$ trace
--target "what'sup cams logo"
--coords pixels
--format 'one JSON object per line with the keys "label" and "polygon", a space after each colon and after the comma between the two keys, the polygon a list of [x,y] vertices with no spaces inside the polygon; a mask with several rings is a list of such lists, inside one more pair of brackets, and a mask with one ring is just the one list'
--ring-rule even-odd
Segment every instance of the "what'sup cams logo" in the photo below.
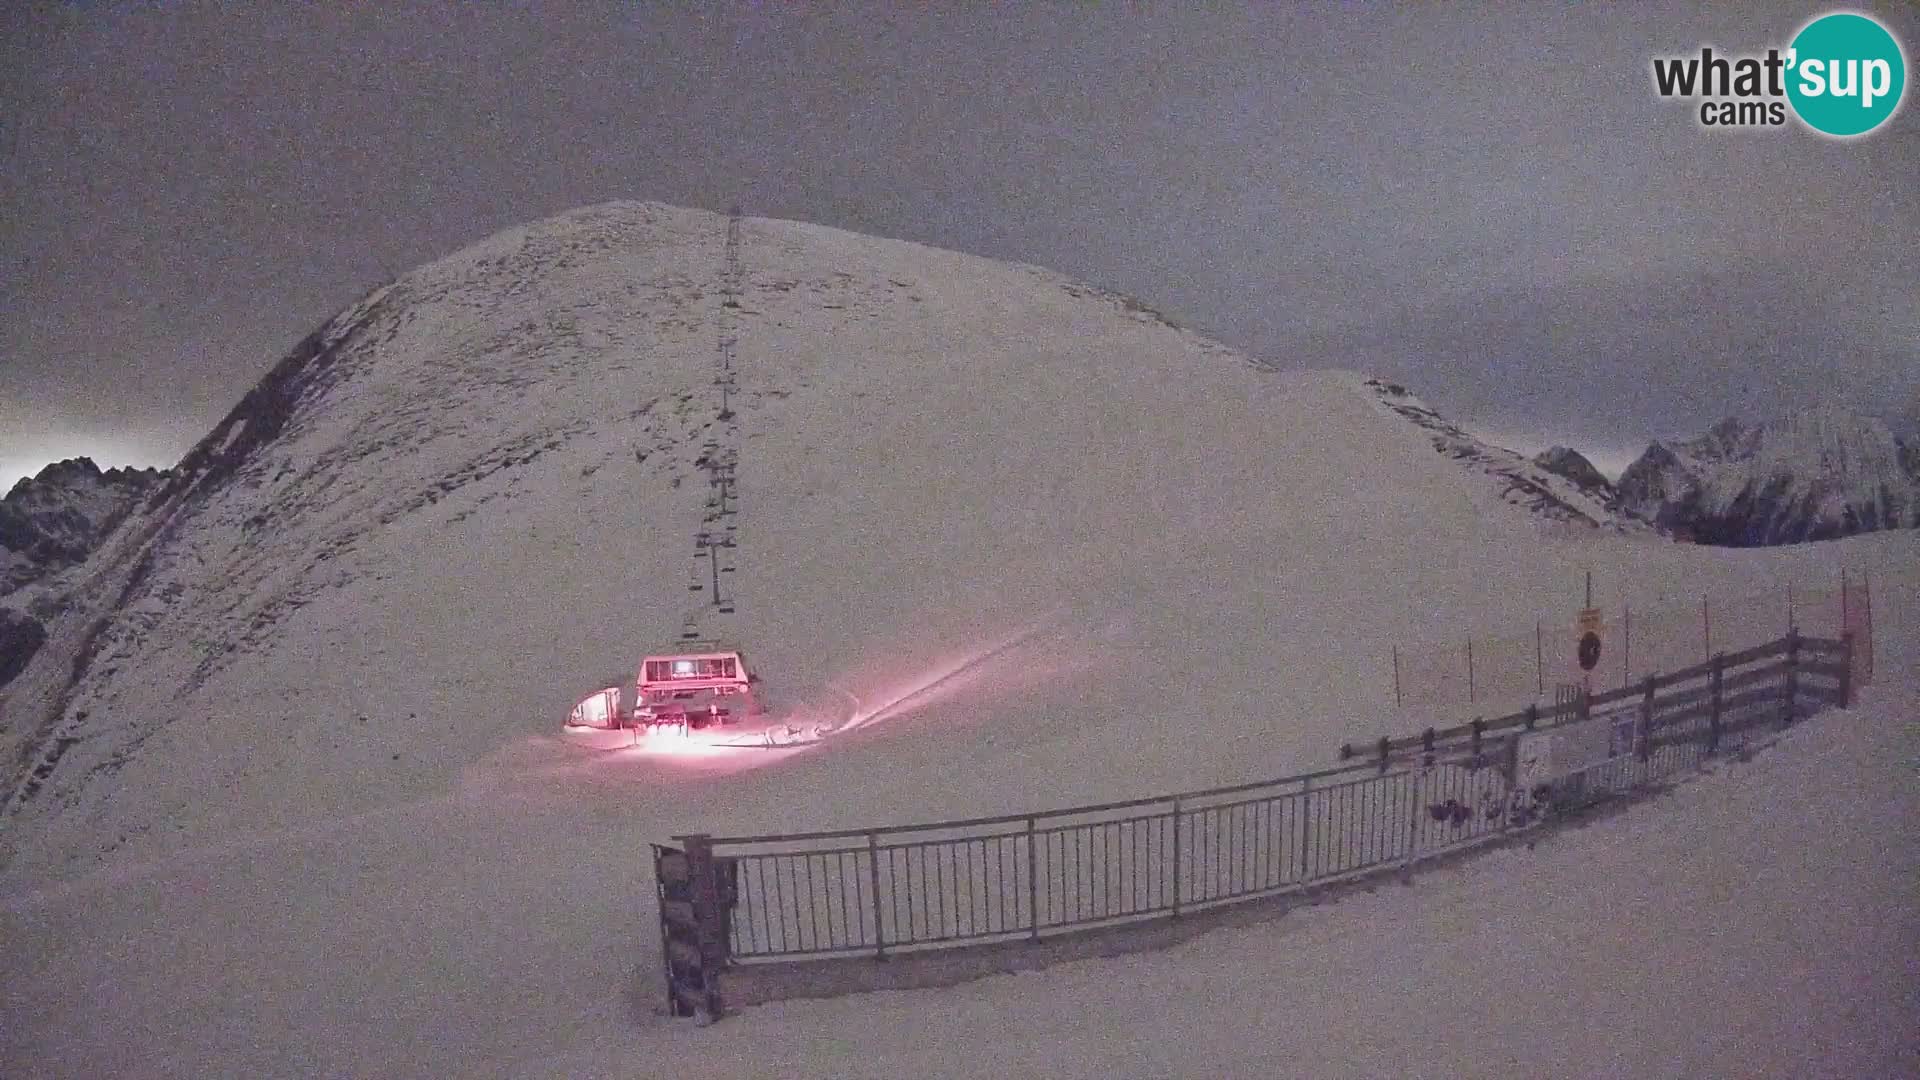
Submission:
{"label": "what'sup cams logo", "polygon": [[1907,67],[1903,49],[1892,33],[1870,16],[1846,12],[1822,15],[1803,26],[1787,49],[1769,48],[1763,56],[1723,56],[1704,46],[1697,55],[1654,58],[1651,65],[1656,93],[1663,98],[1699,99],[1697,118],[1704,127],[1776,127],[1786,124],[1789,111],[1814,131],[1839,139],[1864,135],[1885,125],[1898,109],[1905,90]]}

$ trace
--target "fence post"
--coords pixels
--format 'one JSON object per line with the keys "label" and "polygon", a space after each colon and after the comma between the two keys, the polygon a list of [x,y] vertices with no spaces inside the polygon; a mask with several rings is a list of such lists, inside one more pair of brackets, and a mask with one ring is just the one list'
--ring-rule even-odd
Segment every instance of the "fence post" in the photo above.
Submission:
{"label": "fence post", "polygon": [[695,1023],[709,1023],[722,1017],[722,1008],[716,970],[727,962],[726,943],[722,934],[717,870],[710,837],[703,833],[684,837],[684,847],[689,873],[689,892],[694,912],[697,948],[701,958],[701,1006],[695,1008]]}
{"label": "fence post", "polygon": [[[1508,792],[1508,805],[1502,808],[1500,816],[1500,832],[1506,832],[1513,824],[1515,797],[1518,793],[1519,769],[1519,746],[1522,735],[1515,733],[1506,737],[1504,746],[1502,767]],[[1530,792],[1526,797],[1531,799]]]}
{"label": "fence post", "polygon": [[1312,778],[1308,776],[1302,780],[1299,819],[1300,836],[1297,851],[1299,862],[1299,873],[1296,884],[1303,884],[1307,881],[1310,867],[1309,850],[1311,836],[1310,822]]}
{"label": "fence post", "polygon": [[1623,607],[1622,675],[1621,687],[1626,687],[1630,681],[1631,612],[1629,608]]}
{"label": "fence post", "polygon": [[1795,720],[1795,700],[1797,693],[1797,672],[1799,661],[1799,637],[1797,629],[1790,629],[1787,638],[1787,668],[1785,682],[1785,693],[1783,727],[1790,725]]}
{"label": "fence post", "polygon": [[1724,661],[1724,653],[1716,653],[1712,659],[1712,668],[1710,684],[1711,708],[1710,706],[1708,752],[1712,753],[1717,751],[1721,736],[1722,722],[1722,692]]}
{"label": "fence post", "polygon": [[1182,886],[1181,806],[1179,798],[1175,797],[1172,802],[1173,856],[1172,879],[1172,915],[1177,918],[1181,914]]}
{"label": "fence post", "polygon": [[1038,942],[1041,923],[1038,905],[1038,870],[1036,820],[1032,815],[1026,819],[1026,844],[1027,850],[1029,917],[1030,921],[1031,940]]}
{"label": "fence post", "polygon": [[1643,763],[1651,759],[1655,685],[1655,676],[1650,675],[1645,679],[1636,751],[1636,755]]}
{"label": "fence post", "polygon": [[1430,768],[1434,763],[1435,729],[1430,726],[1423,731],[1421,736],[1423,760],[1423,765]]}
{"label": "fence post", "polygon": [[1840,706],[1844,709],[1852,705],[1852,674],[1854,639],[1851,630],[1843,630],[1840,636],[1842,647],[1842,668],[1839,683]]}
{"label": "fence post", "polygon": [[1861,598],[1865,641],[1864,664],[1863,670],[1865,675],[1862,683],[1871,684],[1876,676],[1876,639],[1873,616],[1873,597],[1869,572],[1863,569]]}
{"label": "fence post", "polygon": [[1391,739],[1383,734],[1378,741],[1377,747],[1379,756],[1378,765],[1378,771],[1381,775],[1385,774],[1388,768],[1391,749]]}
{"label": "fence post", "polygon": [[1421,789],[1429,768],[1430,766],[1408,771],[1409,803],[1408,829],[1405,850],[1403,854],[1401,873],[1403,882],[1411,884],[1411,868],[1417,846],[1419,826],[1424,810],[1421,797]]}
{"label": "fence post", "polygon": [[1402,693],[1400,677],[1400,668],[1397,647],[1396,644],[1392,649],[1393,684],[1396,708],[1402,707]]}
{"label": "fence post", "polygon": [[870,831],[868,835],[869,867],[869,881],[876,950],[876,959],[882,960],[886,958],[884,944],[884,931],[882,922],[878,867],[879,853],[877,831]]}

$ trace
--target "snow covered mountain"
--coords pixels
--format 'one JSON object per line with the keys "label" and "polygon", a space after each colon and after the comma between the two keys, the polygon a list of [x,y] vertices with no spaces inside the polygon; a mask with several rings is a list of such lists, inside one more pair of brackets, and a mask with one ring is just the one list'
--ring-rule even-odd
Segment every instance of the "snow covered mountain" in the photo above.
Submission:
{"label": "snow covered mountain", "polygon": [[1619,489],[1622,505],[1637,516],[1706,544],[1752,546],[1798,543],[1878,530],[1920,527],[1920,444],[1902,441],[1885,421],[1825,406],[1770,423],[1751,425],[1729,418],[1697,438],[1668,445],[1656,442],[1622,474]]}
{"label": "snow covered mountain", "polygon": [[[731,243],[726,217],[650,205],[613,203],[507,231],[378,289],[298,345],[187,458],[88,572],[87,600],[48,626],[48,645],[7,690],[6,750],[13,812],[51,819],[33,835],[46,857],[94,859],[193,809],[212,826],[203,790],[230,791],[219,811],[257,822],[296,812],[281,795],[325,758],[332,781],[298,805],[303,814],[419,795],[512,739],[548,731],[580,695],[688,632],[735,639],[789,708],[869,715],[961,659],[1024,643],[969,713],[1009,724],[1006,768],[1057,794],[1097,798],[1134,787],[1134,763],[1148,756],[1184,777],[1267,772],[1332,740],[1305,728],[1238,758],[1119,723],[1148,700],[1186,700],[1245,740],[1240,718],[1293,701],[1305,712],[1345,692],[1340,672],[1309,674],[1305,656],[1338,647],[1371,675],[1385,641],[1490,591],[1476,576],[1422,583],[1415,615],[1412,584],[1380,583],[1374,564],[1532,536],[1540,509],[1574,520],[1606,520],[1596,499],[1514,457],[1472,444],[1413,400],[1346,372],[1281,373],[1171,324],[1139,305],[1044,271],[799,224],[745,220]],[[980,806],[990,789],[946,768],[867,796],[872,810]],[[1432,451],[1436,438],[1513,470],[1497,487]],[[723,461],[737,478],[723,519],[710,480]],[[1221,654],[1250,651],[1240,678],[1215,677]],[[1055,768],[1090,756],[1126,763],[1122,772]],[[1012,749],[1036,739],[1075,749],[1065,759]],[[699,535],[733,540],[712,567]],[[1353,589],[1385,596],[1382,606],[1352,609]],[[729,586],[726,604],[711,602],[709,577]],[[734,363],[726,402],[716,381]]]}
{"label": "snow covered mountain", "polygon": [[1365,383],[1391,412],[1427,432],[1435,451],[1462,462],[1491,481],[1503,501],[1526,509],[1545,519],[1628,532],[1648,531],[1639,520],[1622,512],[1611,484],[1579,453],[1560,446],[1531,460],[1514,451],[1478,439],[1446,419],[1401,385],[1370,378]]}
{"label": "snow covered mountain", "polygon": [[112,468],[103,472],[92,460],[82,457],[47,465],[38,475],[20,480],[0,502],[0,596],[83,561],[132,508],[167,475],[158,469]]}
{"label": "snow covered mountain", "polygon": [[[1563,478],[1465,436],[1403,391],[1350,372],[1281,372],[1052,272],[797,223],[620,202],[504,231],[375,290],[299,344],[72,575],[72,601],[45,621],[46,642],[0,697],[0,969],[26,972],[0,1026],[0,1071],[36,1075],[581,1075],[580,1048],[616,1046],[635,1069],[708,1055],[646,1011],[658,973],[646,842],[679,834],[823,829],[1016,812],[1262,779],[1328,764],[1338,743],[1413,727],[1395,714],[1393,647],[1511,631],[1576,606],[1582,569],[1602,597],[1636,605],[1752,593],[1833,568],[1841,552],[1728,552],[1666,543]],[[557,730],[572,706],[692,631],[740,645],[777,715],[866,721],[813,748],[664,754],[588,745]],[[1920,534],[1850,540],[1841,551],[1874,569],[1915,565]],[[1714,642],[1733,650],[1781,631],[1716,607]],[[741,1042],[711,1062],[734,1073],[757,1052]]]}
{"label": "snow covered mountain", "polygon": [[1574,449],[1562,446],[1555,446],[1531,459],[1534,464],[1554,474],[1565,478],[1584,490],[1609,494],[1613,494],[1613,484],[1583,455]]}

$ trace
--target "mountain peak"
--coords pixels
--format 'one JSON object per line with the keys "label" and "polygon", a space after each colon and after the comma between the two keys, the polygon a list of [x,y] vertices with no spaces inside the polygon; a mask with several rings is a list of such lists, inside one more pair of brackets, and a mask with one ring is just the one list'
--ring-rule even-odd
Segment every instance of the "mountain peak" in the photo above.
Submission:
{"label": "mountain peak", "polygon": [[147,492],[154,488],[165,474],[157,469],[116,468],[104,471],[89,457],[82,456],[46,465],[36,476],[20,479],[0,502],[0,596],[83,561],[93,549]]}
{"label": "mountain peak", "polygon": [[[1268,678],[1222,685],[1207,662],[1213,643],[1272,633],[1266,599],[1307,580],[1330,597],[1377,587],[1376,569],[1418,546],[1537,536],[1527,508],[1576,524],[1642,528],[1520,455],[1464,437],[1399,387],[1375,394],[1352,372],[1280,372],[1161,318],[1138,302],[1042,269],[807,224],[615,203],[508,230],[395,278],[310,334],[198,444],[114,540],[115,553],[62,620],[100,635],[53,634],[21,679],[63,689],[44,698],[47,763],[28,768],[18,811],[65,825],[34,840],[49,865],[124,843],[120,822],[167,821],[195,788],[177,775],[250,778],[219,821],[256,821],[313,762],[254,753],[286,720],[248,703],[301,687],[303,726],[354,725],[341,784],[315,796],[337,810],[411,792],[418,776],[459,776],[478,756],[562,717],[605,672],[685,639],[725,637],[750,654],[772,697],[824,719],[948,685],[953,659],[1028,641],[1004,704],[1012,723],[1089,726],[1058,671],[1123,700],[1178,699],[1215,718],[1285,707]],[[1292,634],[1339,636],[1400,619],[1295,597]],[[116,789],[112,834],[60,808],[111,772]],[[1479,462],[1481,475],[1435,456],[1436,439]],[[1132,659],[1143,649],[1165,659],[1148,671]]]}
{"label": "mountain peak", "polygon": [[1533,458],[1533,463],[1550,472],[1568,479],[1584,490],[1612,492],[1612,484],[1583,454],[1571,448],[1557,445]]}
{"label": "mountain peak", "polygon": [[1662,526],[1686,531],[1702,542],[1740,546],[1802,542],[1888,528],[1920,527],[1920,457],[1898,439],[1886,421],[1826,404],[1758,424],[1746,424],[1733,417],[1720,421],[1701,436],[1667,445],[1656,442],[1621,476],[1621,499],[1630,512]]}

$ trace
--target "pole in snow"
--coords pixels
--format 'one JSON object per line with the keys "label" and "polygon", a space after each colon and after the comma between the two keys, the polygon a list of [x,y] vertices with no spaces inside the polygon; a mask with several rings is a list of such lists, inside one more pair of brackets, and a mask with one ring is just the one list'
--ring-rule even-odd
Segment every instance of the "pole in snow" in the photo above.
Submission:
{"label": "pole in snow", "polygon": [[1707,596],[1703,595],[1702,602],[1704,651],[1706,659],[1711,660],[1712,654],[1711,629],[1709,601]]}
{"label": "pole in snow", "polygon": [[1402,695],[1400,677],[1400,667],[1396,644],[1392,650],[1393,670],[1393,680],[1396,708],[1402,707]]}
{"label": "pole in snow", "polygon": [[1536,697],[1544,695],[1544,676],[1542,630],[1540,621],[1536,619],[1536,677],[1537,681],[1536,692]]}

